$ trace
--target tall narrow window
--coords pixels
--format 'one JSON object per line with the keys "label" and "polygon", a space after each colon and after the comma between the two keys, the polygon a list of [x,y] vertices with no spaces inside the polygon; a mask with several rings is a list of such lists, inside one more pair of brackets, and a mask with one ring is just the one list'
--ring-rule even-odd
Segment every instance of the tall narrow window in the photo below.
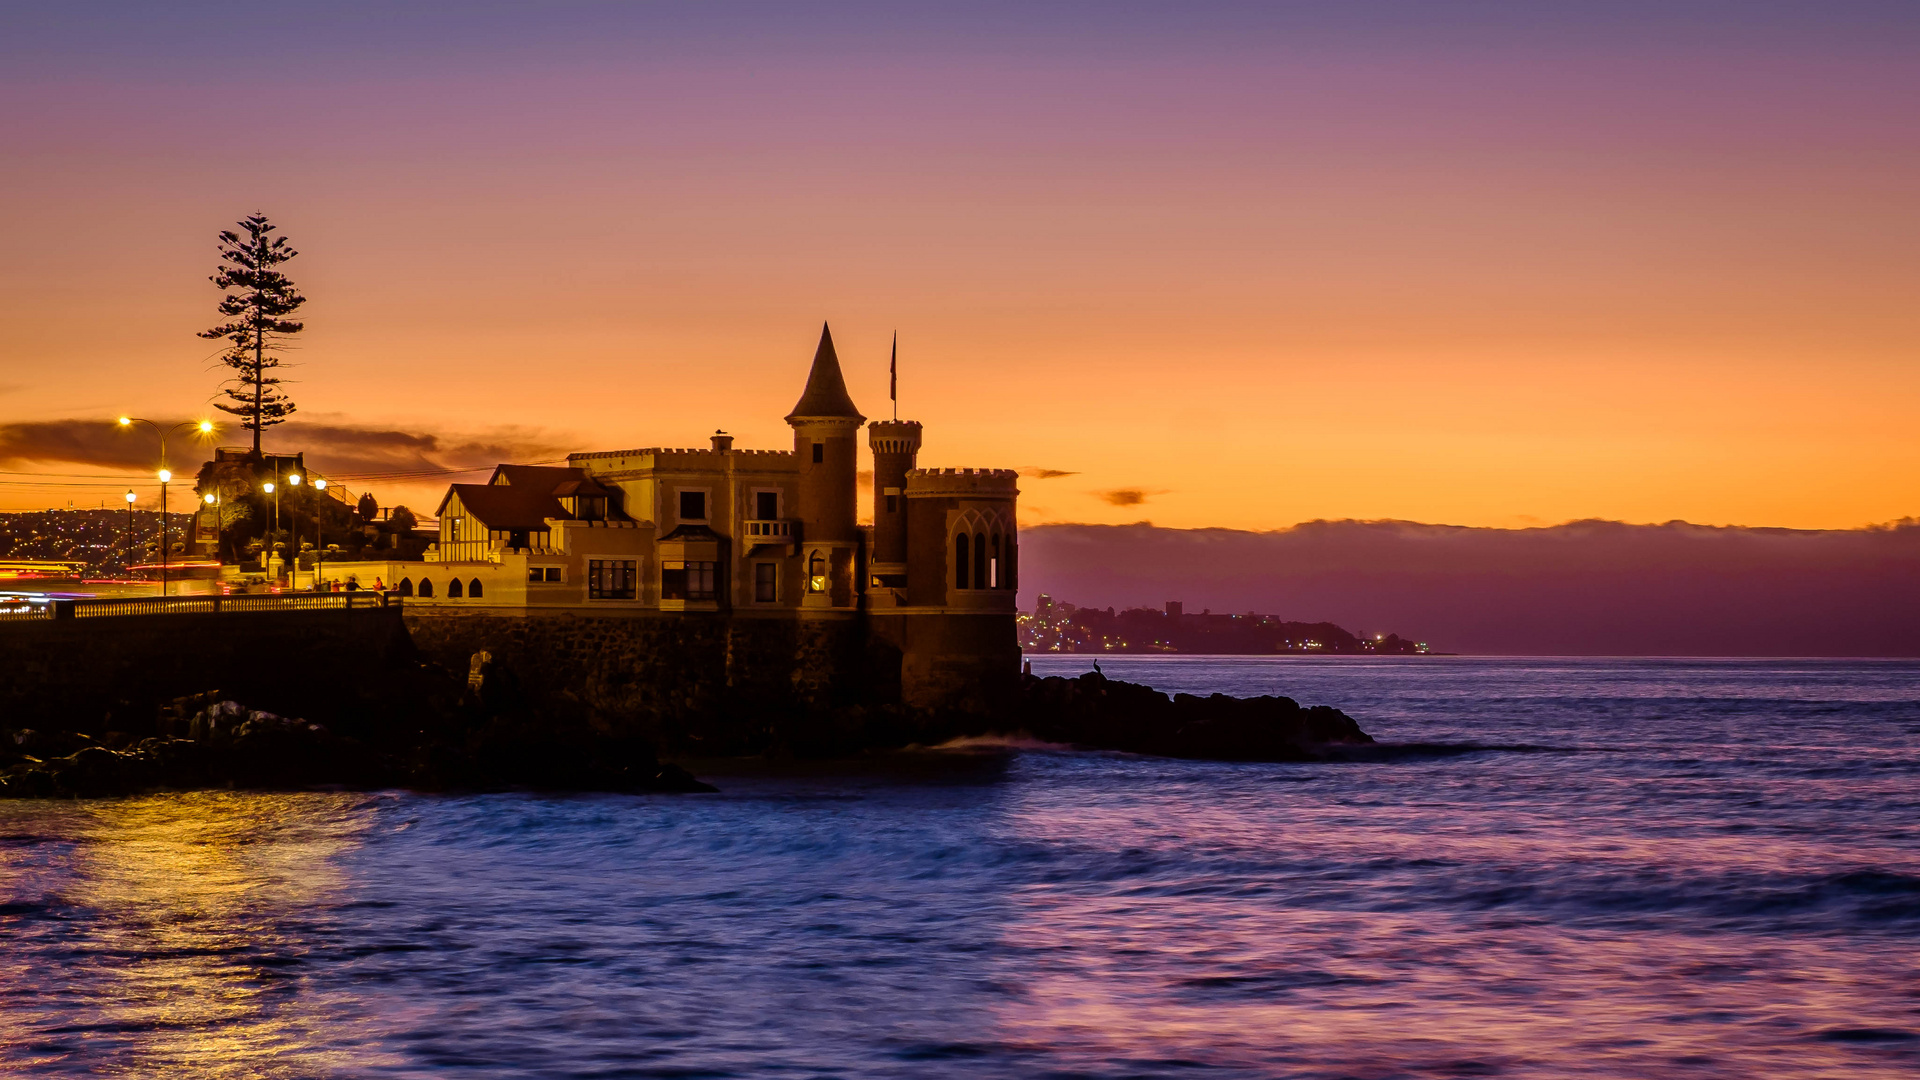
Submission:
{"label": "tall narrow window", "polygon": [[812,462],[818,464],[824,462],[824,444],[816,441],[812,443]]}
{"label": "tall narrow window", "polygon": [[779,518],[779,496],[777,492],[762,491],[755,494],[755,517],[761,520],[774,520]]}
{"label": "tall narrow window", "polygon": [[988,579],[985,584],[991,588],[998,588],[1002,587],[1001,553],[1002,549],[1001,536],[996,532],[992,537]]}
{"label": "tall narrow window", "polygon": [[897,510],[897,503],[898,495],[890,493],[885,495],[885,509],[887,513],[895,513]]}
{"label": "tall narrow window", "polygon": [[770,562],[761,562],[754,565],[754,598],[756,602],[763,603],[778,602],[778,565]]}
{"label": "tall narrow window", "polygon": [[962,532],[955,537],[955,589],[969,589],[969,571],[971,563],[970,549],[971,545],[969,534]]}
{"label": "tall narrow window", "polygon": [[827,589],[827,577],[826,560],[820,552],[814,552],[808,560],[808,592],[813,593],[824,593]]}
{"label": "tall narrow window", "polygon": [[1006,536],[1004,549],[1003,582],[1003,587],[1009,589],[1017,589],[1016,545],[1016,534],[1011,533]]}
{"label": "tall narrow window", "polygon": [[984,533],[975,533],[974,538],[974,570],[973,577],[975,589],[983,589],[989,587],[987,563],[988,557],[986,537]]}

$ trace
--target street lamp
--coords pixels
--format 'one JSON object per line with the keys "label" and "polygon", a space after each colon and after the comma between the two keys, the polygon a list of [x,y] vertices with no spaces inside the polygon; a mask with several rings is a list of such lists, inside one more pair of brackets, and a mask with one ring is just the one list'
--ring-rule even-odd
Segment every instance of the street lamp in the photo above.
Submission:
{"label": "street lamp", "polygon": [[[290,508],[289,553],[291,564],[289,571],[289,588],[297,588],[298,548],[297,508]],[[287,482],[297,488],[302,482],[301,474],[293,473],[286,477]]]}
{"label": "street lamp", "polygon": [[274,512],[272,529],[267,539],[266,549],[263,554],[263,570],[271,561],[275,540],[278,530],[278,509],[279,505],[278,486],[272,481],[262,483],[263,492],[274,496]]}
{"label": "street lamp", "polygon": [[[321,591],[321,577],[324,548],[323,527],[321,513],[323,507],[316,507],[315,517],[316,533],[315,564],[313,572],[313,583],[314,591]],[[328,485],[326,479],[317,477],[313,481],[313,487],[318,495],[322,497]]]}
{"label": "street lamp", "polygon": [[209,420],[181,422],[168,427],[147,419],[122,416],[117,419],[118,426],[129,429],[135,424],[144,424],[153,429],[158,436],[160,455],[160,469],[158,474],[161,482],[162,493],[161,542],[162,583],[162,596],[167,594],[166,508],[166,484],[171,479],[166,444],[169,436],[183,429],[192,429],[203,435],[211,434],[215,428]]}
{"label": "street lamp", "polygon": [[167,563],[168,548],[167,486],[173,476],[169,470],[162,468],[156,473],[160,483],[161,493],[160,542],[162,597],[166,596],[168,591]]}
{"label": "street lamp", "polygon": [[[203,495],[203,504],[215,513],[215,533],[214,550],[210,553],[216,561],[220,560],[219,542],[222,529],[219,514],[221,503],[217,490]],[[196,524],[196,534],[201,533],[199,528]]]}
{"label": "street lamp", "polygon": [[130,580],[132,571],[134,516],[134,506],[137,496],[133,490],[129,489],[125,494],[128,516],[127,523],[125,568]]}

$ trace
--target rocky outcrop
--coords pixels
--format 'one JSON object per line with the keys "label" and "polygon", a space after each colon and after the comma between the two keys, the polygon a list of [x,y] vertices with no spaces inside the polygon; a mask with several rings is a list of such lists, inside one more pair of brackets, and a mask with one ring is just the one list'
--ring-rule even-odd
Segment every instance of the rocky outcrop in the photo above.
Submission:
{"label": "rocky outcrop", "polygon": [[1296,761],[1321,759],[1327,746],[1374,742],[1350,716],[1328,705],[1303,707],[1290,698],[1269,696],[1238,698],[1220,694],[1203,697],[1181,694],[1171,696],[1142,685],[1110,680],[1095,671],[1076,678],[1024,676],[1021,688],[1020,727],[1038,739],[1086,748],[1107,749],[1180,758],[1250,761]]}

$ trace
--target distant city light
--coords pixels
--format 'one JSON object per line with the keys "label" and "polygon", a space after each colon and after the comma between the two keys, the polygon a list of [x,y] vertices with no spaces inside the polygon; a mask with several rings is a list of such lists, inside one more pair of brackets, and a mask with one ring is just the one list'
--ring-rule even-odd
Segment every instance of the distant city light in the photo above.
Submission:
{"label": "distant city light", "polygon": [[130,426],[131,422],[131,418],[129,417],[123,416],[117,419],[118,424],[122,426]]}
{"label": "distant city light", "polygon": [[211,421],[203,420],[198,425],[199,430],[203,433],[211,433],[213,430],[213,425]]}

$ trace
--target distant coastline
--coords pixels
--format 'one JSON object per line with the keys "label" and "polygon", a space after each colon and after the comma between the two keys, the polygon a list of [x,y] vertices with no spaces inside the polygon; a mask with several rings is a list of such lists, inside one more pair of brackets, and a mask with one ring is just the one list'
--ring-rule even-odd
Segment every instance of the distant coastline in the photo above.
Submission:
{"label": "distant coastline", "polygon": [[1027,653],[1205,654],[1212,655],[1430,655],[1429,644],[1391,633],[1357,634],[1330,622],[1299,622],[1253,612],[1241,614],[1187,613],[1179,601],[1169,601],[1162,609],[1142,608],[1124,609],[1083,607],[1054,601],[1048,594],[1038,596],[1034,610],[1017,616],[1021,649]]}

